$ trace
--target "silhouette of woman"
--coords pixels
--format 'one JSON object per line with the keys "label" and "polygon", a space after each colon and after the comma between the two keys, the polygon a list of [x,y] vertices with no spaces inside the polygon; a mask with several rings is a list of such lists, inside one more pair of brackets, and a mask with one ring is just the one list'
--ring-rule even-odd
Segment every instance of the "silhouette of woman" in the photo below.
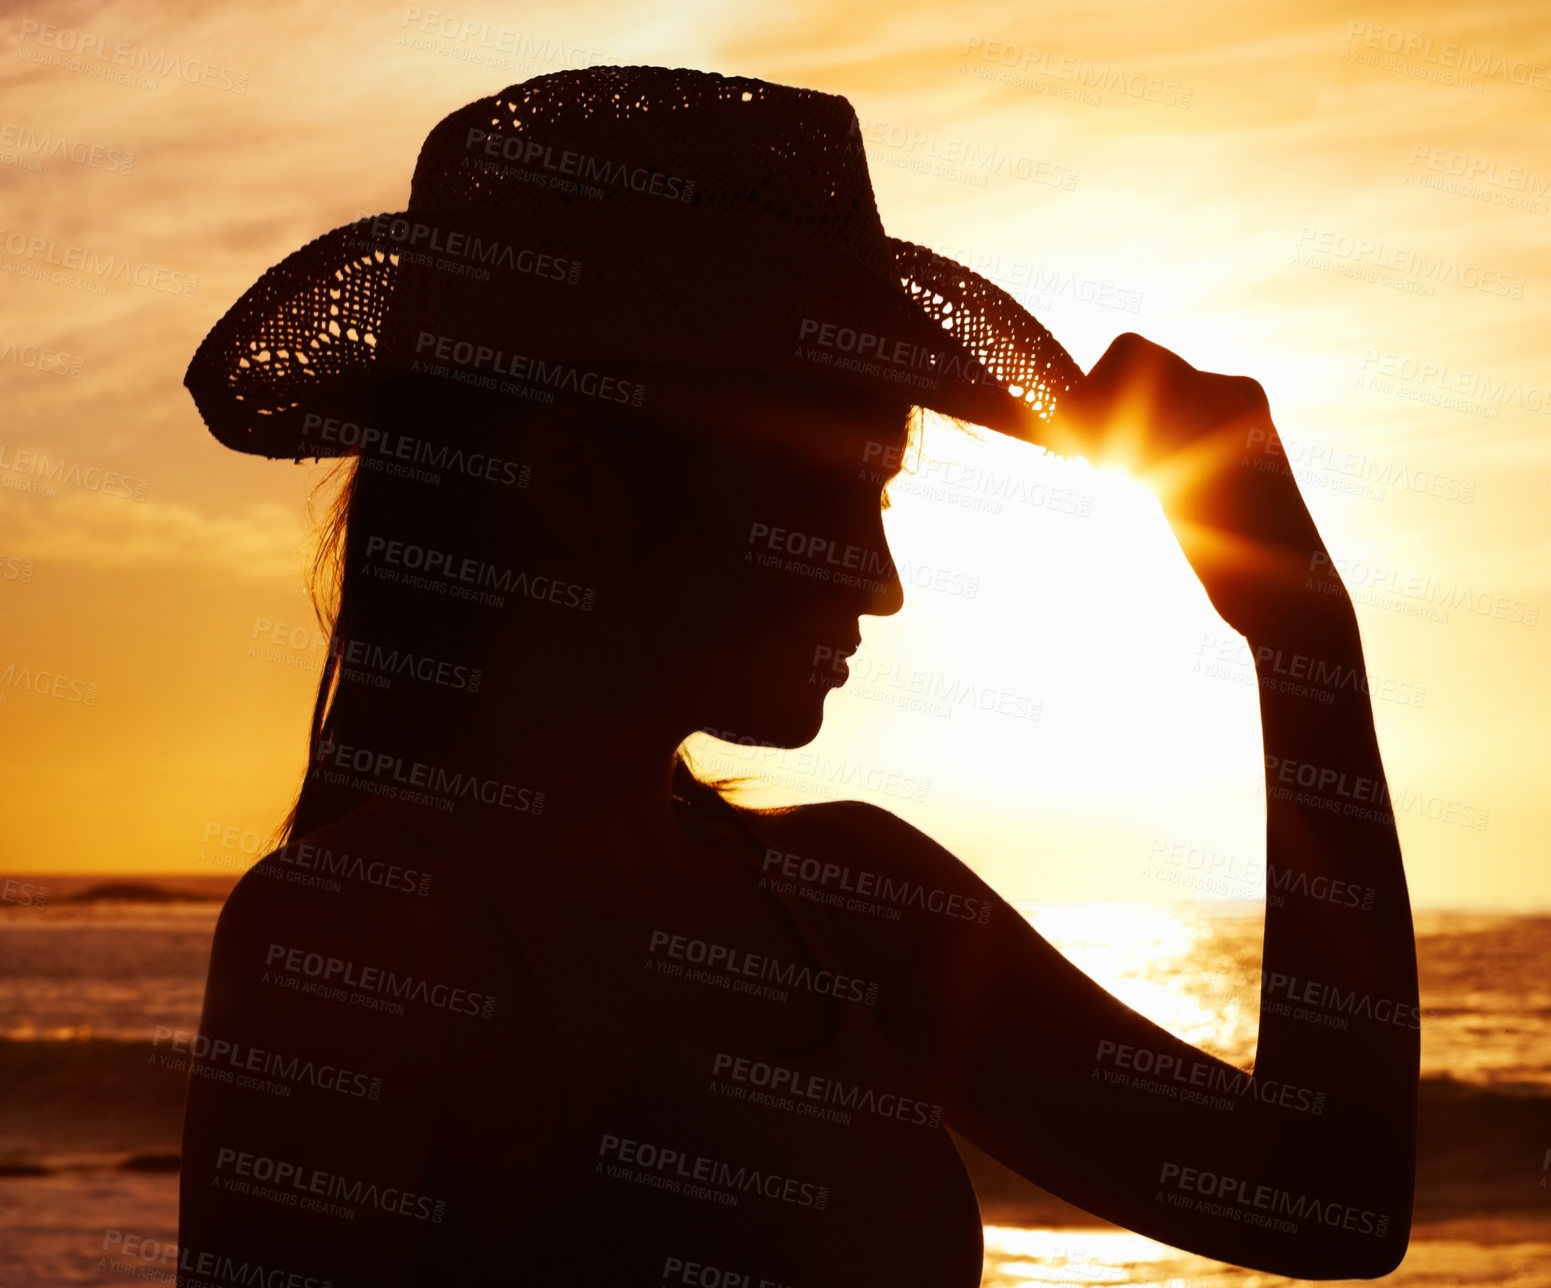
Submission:
{"label": "silhouette of woman", "polygon": [[[682,69],[595,68],[540,77],[451,114],[426,140],[406,210],[333,231],[269,271],[210,332],[186,381],[220,441],[267,457],[344,456],[346,473],[318,563],[333,635],[314,714],[308,771],[281,844],[237,884],[217,927],[183,1134],[179,1283],[973,1286],[981,1276],[980,1211],[947,1126],[1030,1180],[1106,1219],[1199,1254],[1300,1278],[1374,1277],[1398,1265],[1409,1235],[1419,1023],[1410,907],[1364,685],[1336,683],[1314,699],[1279,676],[1365,674],[1352,607],[1285,464],[1258,384],[1204,372],[1137,336],[1121,336],[1086,377],[1016,302],[963,267],[881,232],[849,104],[832,95]],[[678,749],[693,731],[788,748],[811,741],[865,616],[896,613],[904,600],[882,529],[876,461],[897,459],[917,406],[1097,456],[1110,435],[1144,427],[1142,463],[1167,473],[1166,512],[1215,606],[1250,642],[1261,670],[1270,865],[1304,892],[1369,887],[1372,905],[1301,893],[1268,910],[1259,1047],[1253,1074],[1234,1069],[1132,1012],[1065,960],[961,861],[888,811],[855,800],[751,812],[694,776]],[[1149,1070],[1169,1095],[1104,1074]]]}

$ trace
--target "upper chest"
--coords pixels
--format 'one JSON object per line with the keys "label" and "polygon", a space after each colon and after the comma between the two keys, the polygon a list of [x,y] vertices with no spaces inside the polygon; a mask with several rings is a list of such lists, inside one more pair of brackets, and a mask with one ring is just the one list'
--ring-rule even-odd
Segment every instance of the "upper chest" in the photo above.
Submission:
{"label": "upper chest", "polygon": [[[513,964],[545,1013],[553,1077],[545,1104],[508,1103],[465,1124],[448,1164],[469,1177],[465,1203],[491,1205],[479,1227],[494,1231],[512,1220],[500,1162],[544,1122],[540,1226],[548,1256],[571,1240],[592,1245],[607,1231],[610,1282],[658,1275],[672,1256],[734,1270],[763,1248],[752,1282],[859,1284],[931,1270],[934,1284],[974,1283],[979,1273],[979,1211],[936,1104],[898,1061],[877,1025],[868,981],[824,920],[761,887],[758,869],[733,853],[702,867],[691,885],[666,876],[620,888],[590,880],[586,872],[520,866],[465,851],[461,857]],[[498,1085],[479,1097],[499,1104]]]}

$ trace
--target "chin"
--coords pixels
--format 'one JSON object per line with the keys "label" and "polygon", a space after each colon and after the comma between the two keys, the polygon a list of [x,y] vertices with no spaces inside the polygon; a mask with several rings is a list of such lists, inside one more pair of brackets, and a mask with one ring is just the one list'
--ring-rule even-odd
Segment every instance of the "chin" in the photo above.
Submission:
{"label": "chin", "polygon": [[800,748],[813,741],[822,729],[824,694],[830,690],[816,686],[795,686],[789,691],[773,689],[764,691],[756,705],[744,708],[735,714],[729,712],[726,719],[706,722],[701,730],[724,741],[788,749]]}

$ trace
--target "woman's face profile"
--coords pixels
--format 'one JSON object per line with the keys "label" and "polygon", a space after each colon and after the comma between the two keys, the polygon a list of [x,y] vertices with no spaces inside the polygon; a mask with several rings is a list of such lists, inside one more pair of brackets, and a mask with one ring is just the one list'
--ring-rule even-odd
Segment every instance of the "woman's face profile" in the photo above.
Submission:
{"label": "woman's face profile", "polygon": [[660,458],[648,472],[626,466],[604,491],[622,502],[597,508],[601,539],[590,557],[609,566],[606,586],[600,586],[598,626],[613,626],[613,645],[634,655],[637,684],[651,687],[689,733],[702,729],[722,738],[794,747],[810,742],[822,724],[824,694],[847,678],[844,658],[861,642],[860,616],[893,614],[904,602],[882,523],[883,487],[902,459],[911,405],[824,387],[657,379],[648,385],[652,424],[671,427]]}

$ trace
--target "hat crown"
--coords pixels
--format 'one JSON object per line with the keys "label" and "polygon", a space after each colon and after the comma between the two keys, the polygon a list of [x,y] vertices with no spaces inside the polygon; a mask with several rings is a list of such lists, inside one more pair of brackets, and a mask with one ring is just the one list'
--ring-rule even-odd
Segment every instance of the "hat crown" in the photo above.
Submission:
{"label": "hat crown", "polygon": [[429,214],[496,215],[519,221],[524,209],[617,203],[622,227],[627,227],[631,206],[676,207],[690,223],[709,214],[750,220],[751,253],[757,253],[760,223],[769,220],[822,239],[879,274],[898,276],[869,177],[855,110],[843,96],[748,78],[682,68],[599,66],[544,74],[457,109],[430,131],[416,164],[408,210]]}
{"label": "hat crown", "polygon": [[274,457],[341,456],[366,449],[344,432],[368,411],[386,381],[407,374],[459,380],[517,398],[552,400],[555,388],[603,398],[624,388],[608,371],[617,365],[736,371],[839,383],[928,407],[1015,435],[1049,443],[1055,402],[1083,372],[1036,318],[1006,291],[962,264],[883,232],[855,113],[840,95],[690,69],[594,67],[539,76],[453,111],[429,133],[418,159],[407,206],[322,233],[267,270],[210,329],[189,364],[184,380],[213,435],[232,449]]}

